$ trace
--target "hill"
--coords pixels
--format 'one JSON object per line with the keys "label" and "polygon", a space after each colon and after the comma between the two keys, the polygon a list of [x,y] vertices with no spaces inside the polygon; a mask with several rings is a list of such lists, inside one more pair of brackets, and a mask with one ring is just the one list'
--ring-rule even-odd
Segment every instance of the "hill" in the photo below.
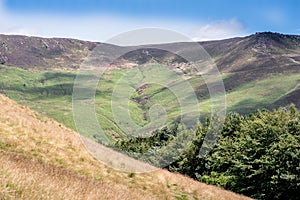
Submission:
{"label": "hill", "polygon": [[[162,50],[166,47],[171,47],[175,52],[186,51],[193,51],[196,49],[186,49],[190,47],[189,43],[178,43],[141,46],[136,50],[132,51],[133,47],[123,47],[102,43],[83,41],[74,39],[54,38],[45,38],[10,35],[0,35],[1,46],[0,47],[0,64],[11,66],[17,66],[26,69],[46,69],[51,70],[74,69],[78,68],[85,57],[98,46],[99,51],[129,52],[122,56],[122,62],[116,63],[121,67],[131,62],[138,64],[144,64],[154,58],[161,63],[186,63],[185,60],[169,52]],[[287,71],[299,71],[300,57],[300,36],[294,35],[286,35],[278,33],[266,32],[261,32],[249,36],[215,41],[198,42],[209,54],[216,63],[221,73],[253,71],[273,73]],[[109,59],[111,55],[107,54],[104,56]]]}
{"label": "hill", "polygon": [[181,175],[168,172],[164,170],[159,170],[152,173],[136,174],[119,172],[104,166],[92,157],[84,148],[77,133],[65,127],[61,124],[38,113],[18,104],[0,94],[0,157],[1,161],[0,166],[0,198],[3,199],[225,199],[239,199],[244,200],[250,199],[213,186],[209,186],[195,181]]}
{"label": "hill", "polygon": [[90,51],[94,48],[96,44],[90,42],[86,42],[72,39],[49,39],[33,37],[27,37],[15,35],[0,35],[0,43],[1,41],[0,50],[0,64],[5,64],[11,66],[18,66],[26,69],[30,68],[31,69],[37,68],[37,70],[48,69],[72,69],[80,64]]}
{"label": "hill", "polygon": [[[111,98],[115,87],[124,74],[134,73],[138,66],[145,66],[150,68],[154,61],[161,64],[166,64],[173,69],[182,72],[183,76],[193,88],[198,99],[202,118],[209,116],[210,110],[210,95],[204,80],[190,68],[192,63],[187,63],[184,59],[161,49],[170,48],[177,52],[187,51],[192,53],[196,49],[191,49],[189,43],[182,43],[164,44],[135,47],[121,47],[109,44],[81,41],[72,39],[54,38],[44,38],[0,35],[0,61],[0,93],[4,94],[18,102],[61,122],[68,127],[75,129],[72,112],[72,100],[73,84],[79,67],[83,60],[95,49],[102,57],[96,61],[100,67],[112,59],[110,55],[122,52],[128,52],[113,62],[111,66],[100,79],[96,94],[96,107],[97,117],[102,127],[114,140],[123,134],[121,128],[115,121],[111,108]],[[293,104],[300,108],[298,85],[300,81],[300,36],[279,34],[280,33],[263,32],[244,37],[215,41],[199,42],[215,62],[223,78],[226,92],[227,106],[227,111],[234,111],[244,114],[252,112],[260,108],[276,108]],[[151,83],[137,88],[130,88],[135,91],[129,100],[131,116],[136,123],[142,126],[150,122],[148,109],[157,103],[161,104],[168,113],[170,122],[180,115],[179,107],[176,103],[176,97],[163,87]],[[137,77],[142,76],[144,71],[140,70],[136,73]]]}

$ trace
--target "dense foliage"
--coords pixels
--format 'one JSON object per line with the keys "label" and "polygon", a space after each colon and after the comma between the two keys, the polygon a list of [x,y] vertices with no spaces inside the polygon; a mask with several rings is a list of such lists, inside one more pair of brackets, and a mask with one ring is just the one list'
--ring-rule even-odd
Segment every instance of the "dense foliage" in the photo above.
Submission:
{"label": "dense foliage", "polygon": [[[203,143],[204,138],[209,126],[209,122],[203,125],[200,124],[196,132],[196,136],[190,146],[181,156],[178,160],[167,167],[169,170],[179,172],[206,183],[217,185],[230,190],[258,199],[299,199],[298,192],[300,189],[300,112],[292,106],[288,109],[279,109],[272,112],[266,110],[262,110],[248,116],[242,116],[236,113],[229,114],[226,118],[222,133],[220,134],[218,142],[211,152],[206,157],[200,156],[199,151]],[[148,149],[154,146],[158,148],[160,139],[163,142],[159,145],[166,145],[169,139],[177,135],[172,128],[166,129],[156,132],[153,137],[146,139],[140,139],[136,138],[126,139],[118,142],[117,146],[129,152],[142,151],[147,148]]]}

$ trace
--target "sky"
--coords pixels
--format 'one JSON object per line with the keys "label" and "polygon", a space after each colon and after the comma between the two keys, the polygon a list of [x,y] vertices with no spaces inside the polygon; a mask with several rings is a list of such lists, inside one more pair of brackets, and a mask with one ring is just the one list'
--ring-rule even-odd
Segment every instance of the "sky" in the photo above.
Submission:
{"label": "sky", "polygon": [[200,41],[221,39],[248,35],[257,32],[269,31],[290,34],[300,34],[300,0],[198,0],[110,0],[106,1],[102,0],[0,0],[0,33],[5,34],[12,34],[47,37],[61,37],[74,38],[92,41],[104,42],[114,36],[127,31],[143,28],[158,28],[171,30],[181,33],[194,40]]}

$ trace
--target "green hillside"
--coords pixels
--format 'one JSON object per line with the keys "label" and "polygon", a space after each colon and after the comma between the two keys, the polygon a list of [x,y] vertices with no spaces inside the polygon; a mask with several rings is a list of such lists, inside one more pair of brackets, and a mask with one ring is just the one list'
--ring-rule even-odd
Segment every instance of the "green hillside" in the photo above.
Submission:
{"label": "green hillside", "polygon": [[[76,77],[76,72],[29,71],[14,67],[1,66],[0,70],[0,92],[15,100],[20,103],[40,112],[62,123],[68,127],[75,129],[72,110],[72,98],[73,84]],[[227,107],[228,111],[236,111],[242,113],[248,113],[257,109],[267,107],[295,89],[300,79],[300,74],[287,73],[285,74],[270,74],[263,79],[258,79],[241,85],[232,90],[226,92]],[[174,94],[163,86],[158,84],[149,84],[138,86],[130,86],[129,83],[126,87],[133,91],[129,101],[130,116],[135,123],[143,127],[150,122],[149,109],[156,104],[160,104],[165,110],[168,115],[167,122],[171,122],[180,116],[181,112],[178,100]],[[124,89],[126,80],[128,84],[129,79],[123,77],[130,76],[134,76],[129,80],[133,83],[140,84],[139,77],[142,73],[134,69],[129,69],[125,70],[116,70],[106,71],[100,80],[95,97],[95,101],[97,117],[101,126],[105,132],[114,138],[117,138],[125,134],[115,121],[112,111],[112,107],[111,102],[112,98],[112,94],[116,87],[121,87],[121,91]],[[194,76],[187,80],[194,90],[198,98],[202,118],[209,116],[210,110],[210,100],[205,83],[200,76]],[[224,82],[232,75],[223,74]],[[125,101],[121,104],[125,108],[129,102]],[[122,86],[118,86],[120,80],[125,81]],[[154,83],[160,80],[152,80]]]}

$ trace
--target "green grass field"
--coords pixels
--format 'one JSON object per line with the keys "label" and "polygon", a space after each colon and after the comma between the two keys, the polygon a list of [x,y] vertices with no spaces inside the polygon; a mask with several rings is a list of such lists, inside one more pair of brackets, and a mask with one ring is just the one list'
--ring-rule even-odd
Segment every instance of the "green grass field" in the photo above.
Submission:
{"label": "green grass field", "polygon": [[[185,114],[196,108],[187,106],[181,102],[191,101],[187,97],[195,92],[200,103],[196,105],[200,110],[201,117],[209,116],[211,107],[209,96],[205,95],[206,86],[204,81],[200,76],[191,78],[187,81],[170,71],[154,65],[141,68],[137,68],[126,70],[122,70],[106,71],[99,81],[95,97],[95,106],[98,120],[101,127],[111,140],[126,135],[124,128],[134,126],[141,129],[144,127],[151,129],[151,126],[165,122],[168,123],[177,119],[182,113]],[[0,69],[0,92],[20,103],[40,112],[75,130],[76,128],[73,118],[72,107],[72,100],[73,84],[77,74],[73,72],[26,71],[16,67],[8,67],[2,66]],[[299,83],[300,78],[300,74],[281,74],[275,75],[270,74],[268,78],[258,80],[242,85],[226,94],[227,106],[227,111],[236,111],[242,113],[252,112],[258,108],[263,108],[271,104],[290,91]],[[223,74],[223,78],[229,77],[231,74]],[[168,114],[165,118],[161,116],[164,113]],[[89,136],[93,136],[92,132]],[[190,102],[191,106],[193,101]]]}

